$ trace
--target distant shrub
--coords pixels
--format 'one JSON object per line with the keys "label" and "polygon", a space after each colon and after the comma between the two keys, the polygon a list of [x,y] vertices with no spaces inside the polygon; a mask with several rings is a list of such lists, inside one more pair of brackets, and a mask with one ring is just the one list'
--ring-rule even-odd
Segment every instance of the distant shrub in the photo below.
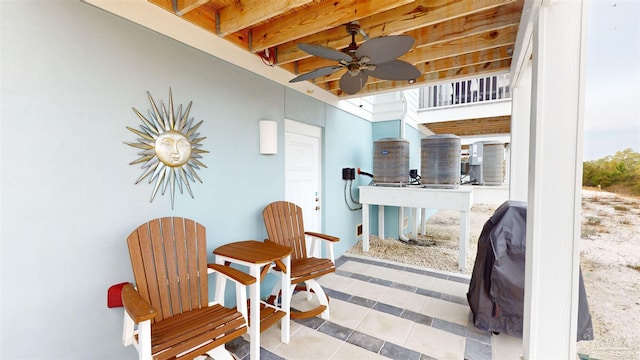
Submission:
{"label": "distant shrub", "polygon": [[640,265],[628,265],[626,266],[634,270],[639,271],[640,271]]}
{"label": "distant shrub", "polygon": [[602,219],[599,219],[601,218],[590,216],[592,217],[588,217],[586,223],[589,225],[594,226],[601,225],[602,223]]}
{"label": "distant shrub", "polygon": [[613,192],[631,195],[640,195],[640,153],[635,152],[630,148],[618,152],[614,155],[610,155],[597,160],[583,162],[583,186],[587,186],[598,187]]}
{"label": "distant shrub", "polygon": [[581,238],[588,239],[590,239],[596,236],[597,234],[597,233],[594,229],[587,227],[583,227],[581,230]]}

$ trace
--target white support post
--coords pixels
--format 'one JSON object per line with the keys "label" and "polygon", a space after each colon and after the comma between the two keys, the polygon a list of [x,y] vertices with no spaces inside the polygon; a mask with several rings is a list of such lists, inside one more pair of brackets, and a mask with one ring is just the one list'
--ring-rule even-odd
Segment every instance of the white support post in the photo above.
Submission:
{"label": "white support post", "polygon": [[544,2],[533,16],[533,48],[532,105],[529,159],[528,200],[523,349],[525,359],[576,359],[577,323],[582,155],[582,126],[584,90],[584,46],[586,1],[549,0]]}
{"label": "white support post", "polygon": [[385,228],[384,230],[385,225],[384,223],[385,217],[385,213],[384,208],[386,208],[382,205],[378,205],[378,237],[381,239],[385,239]]}
{"label": "white support post", "polygon": [[531,61],[528,60],[525,67],[518,78],[517,82],[513,88],[511,127],[511,134],[509,170],[509,200],[527,201],[528,177],[529,142],[530,134],[531,92]]}
{"label": "white support post", "polygon": [[362,206],[362,227],[363,231],[362,236],[363,252],[368,252],[369,248],[370,222],[370,215],[369,211],[370,207],[369,204],[363,203]]}
{"label": "white support post", "polygon": [[469,250],[469,244],[470,222],[470,215],[469,211],[461,211],[459,215],[460,226],[459,235],[459,240],[458,263],[458,268],[463,271],[466,270],[466,257]]}
{"label": "white support post", "polygon": [[410,239],[417,240],[418,236],[418,212],[421,210],[418,208],[411,208],[412,216],[412,223],[411,234]]}

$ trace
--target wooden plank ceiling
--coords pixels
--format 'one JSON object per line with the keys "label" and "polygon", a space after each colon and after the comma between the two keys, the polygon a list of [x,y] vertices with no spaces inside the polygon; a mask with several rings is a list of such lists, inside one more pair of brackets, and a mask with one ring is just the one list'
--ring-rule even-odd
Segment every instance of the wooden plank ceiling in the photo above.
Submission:
{"label": "wooden plank ceiling", "polygon": [[509,134],[511,117],[509,116],[497,116],[499,117],[494,117],[474,119],[428,123],[419,125],[426,128],[435,134],[454,134],[458,136],[469,136],[495,134]]}
{"label": "wooden plank ceiling", "polygon": [[[366,85],[357,95],[361,96],[439,81],[509,71],[524,0],[279,0],[148,0],[152,3],[262,58],[266,66],[278,66],[291,72],[291,77],[323,67],[337,65],[337,62],[309,55],[298,48],[297,43],[316,44],[339,50],[346,48],[352,40],[344,25],[356,20],[369,38],[392,35],[410,35],[416,40],[413,48],[399,59],[414,64],[422,74],[413,85],[406,81],[385,81],[370,77]],[[345,70],[310,81],[338,96],[343,96],[338,83]],[[355,36],[359,45],[365,41],[362,36]]]}

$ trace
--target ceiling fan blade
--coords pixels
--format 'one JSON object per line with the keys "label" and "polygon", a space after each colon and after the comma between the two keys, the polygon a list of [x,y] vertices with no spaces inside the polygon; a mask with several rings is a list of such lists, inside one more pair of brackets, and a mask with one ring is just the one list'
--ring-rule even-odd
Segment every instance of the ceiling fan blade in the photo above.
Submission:
{"label": "ceiling fan blade", "polygon": [[366,41],[356,50],[355,54],[357,59],[361,59],[366,56],[370,59],[367,63],[372,64],[381,64],[395,59],[401,56],[407,52],[412,48],[415,41],[412,36],[402,35],[398,35],[394,36],[389,36],[377,37]]}
{"label": "ceiling fan blade", "polygon": [[365,71],[359,71],[357,75],[353,76],[348,72],[343,75],[340,80],[340,87],[342,91],[350,95],[352,95],[356,93],[362,89],[366,83],[368,76]]}
{"label": "ceiling fan blade", "polygon": [[382,80],[415,80],[421,76],[421,72],[413,65],[407,62],[400,60],[394,60],[376,65],[375,70],[367,70],[368,74]]}
{"label": "ceiling fan blade", "polygon": [[294,78],[289,81],[290,83],[308,80],[318,77],[328,75],[343,69],[343,66],[329,66],[327,67],[323,67],[300,75]]}
{"label": "ceiling fan blade", "polygon": [[323,46],[303,43],[296,45],[302,50],[312,55],[320,57],[331,60],[338,61],[343,60],[347,62],[351,62],[353,60],[351,56],[345,53]]}

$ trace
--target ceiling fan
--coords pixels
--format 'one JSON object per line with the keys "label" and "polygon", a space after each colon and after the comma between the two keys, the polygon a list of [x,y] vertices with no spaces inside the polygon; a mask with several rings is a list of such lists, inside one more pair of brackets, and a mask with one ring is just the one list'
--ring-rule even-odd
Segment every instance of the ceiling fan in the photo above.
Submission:
{"label": "ceiling fan", "polygon": [[415,40],[410,36],[404,35],[384,36],[366,40],[359,48],[354,40],[357,33],[364,34],[357,22],[352,22],[346,25],[346,29],[352,38],[351,44],[341,52],[324,46],[304,43],[298,44],[299,48],[309,54],[338,62],[339,65],[323,67],[300,75],[290,80],[290,83],[313,79],[317,77],[329,75],[346,68],[347,72],[340,78],[340,87],[342,91],[350,95],[354,94],[361,90],[367,81],[369,75],[382,80],[402,80],[415,81],[422,73],[410,63],[396,59],[411,49]]}

